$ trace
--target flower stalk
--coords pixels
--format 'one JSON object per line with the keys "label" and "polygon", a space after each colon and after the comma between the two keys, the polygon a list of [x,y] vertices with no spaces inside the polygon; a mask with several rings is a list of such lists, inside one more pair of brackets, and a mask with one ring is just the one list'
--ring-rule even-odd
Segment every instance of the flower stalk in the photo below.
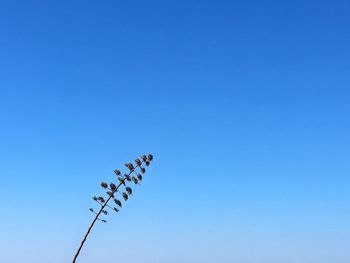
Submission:
{"label": "flower stalk", "polygon": [[[136,186],[143,178],[141,174],[145,173],[146,169],[144,166],[148,167],[153,158],[152,153],[147,155],[143,155],[135,160],[135,164],[129,163],[125,164],[129,171],[122,176],[120,170],[114,170],[118,180],[118,184],[110,183],[109,185],[105,182],[101,182],[101,187],[107,190],[107,200],[101,196],[97,197],[95,195],[92,199],[100,205],[98,212],[95,212],[93,208],[89,209],[95,216],[88,228],[74,256],[72,263],[75,263],[92,229],[97,221],[106,223],[108,222],[100,217],[103,215],[108,215],[107,209],[111,209],[115,212],[119,212],[119,210],[122,206],[122,202],[116,198],[117,194],[126,202],[132,194],[133,192],[132,188],[126,184],[133,182]],[[112,207],[109,203],[112,199],[117,206],[118,207]],[[124,186],[125,192],[118,189]],[[132,176],[133,173],[135,173],[136,177]],[[135,172],[139,169],[139,173]]]}

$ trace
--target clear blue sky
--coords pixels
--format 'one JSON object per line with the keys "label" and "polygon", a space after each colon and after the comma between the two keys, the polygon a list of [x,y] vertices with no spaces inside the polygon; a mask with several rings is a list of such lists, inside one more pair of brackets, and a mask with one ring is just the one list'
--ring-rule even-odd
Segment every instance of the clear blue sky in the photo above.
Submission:
{"label": "clear blue sky", "polygon": [[113,170],[142,153],[153,152],[155,159],[150,174],[120,214],[109,218],[109,224],[99,224],[93,231],[80,258],[81,263],[119,262],[132,263],[350,263],[350,135],[350,2],[345,0],[313,1],[77,1],[27,1],[3,0],[0,4],[0,162],[1,173],[0,261],[8,263],[57,263],[70,261],[92,217],[88,210],[93,204],[91,196],[101,193],[100,181],[113,179]]}

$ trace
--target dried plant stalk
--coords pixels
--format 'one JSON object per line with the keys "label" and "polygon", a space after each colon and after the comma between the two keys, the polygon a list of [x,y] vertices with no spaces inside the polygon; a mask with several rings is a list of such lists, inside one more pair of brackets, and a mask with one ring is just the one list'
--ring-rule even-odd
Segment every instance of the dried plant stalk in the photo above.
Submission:
{"label": "dried plant stalk", "polygon": [[[139,158],[136,159],[134,164],[130,163],[124,163],[128,170],[128,172],[121,176],[121,170],[113,170],[116,175],[119,183],[116,186],[112,181],[109,185],[105,182],[101,182],[101,186],[105,189],[108,196],[107,200],[101,196],[97,197],[95,195],[92,199],[100,205],[100,209],[96,213],[93,208],[88,209],[95,214],[95,216],[83,238],[78,249],[75,254],[72,263],[75,263],[89,235],[91,230],[94,226],[97,221],[105,222],[106,224],[107,220],[99,218],[103,215],[108,215],[107,209],[111,209],[115,212],[119,212],[119,210],[122,206],[122,202],[118,199],[116,197],[117,194],[121,195],[124,201],[127,201],[129,197],[133,191],[131,187],[126,184],[130,183],[139,184],[143,178],[142,174],[144,174],[147,166],[149,166],[153,159],[153,154],[143,155]],[[112,199],[118,207],[113,207],[109,204]],[[125,192],[120,192],[120,187],[124,187]]]}

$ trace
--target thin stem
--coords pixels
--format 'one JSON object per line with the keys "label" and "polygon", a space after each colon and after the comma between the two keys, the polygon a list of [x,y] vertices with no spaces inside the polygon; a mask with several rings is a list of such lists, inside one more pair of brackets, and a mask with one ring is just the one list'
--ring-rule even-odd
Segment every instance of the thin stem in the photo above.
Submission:
{"label": "thin stem", "polygon": [[[108,204],[108,203],[113,197],[114,196],[109,196],[109,197],[101,207],[99,211],[96,215],[94,219],[90,225],[87,231],[84,236],[83,240],[82,240],[80,245],[73,259],[72,263],[75,263],[77,258],[78,257],[83,246],[91,230],[95,224],[98,219],[99,221],[99,217],[104,209]],[[119,183],[115,191],[113,192],[117,192],[120,186],[124,183],[126,179],[125,178],[122,180],[124,181]],[[136,167],[142,167],[140,166],[135,166],[133,170],[130,171],[128,175],[130,176],[132,172],[136,169]],[[143,162],[142,160],[141,163]]]}

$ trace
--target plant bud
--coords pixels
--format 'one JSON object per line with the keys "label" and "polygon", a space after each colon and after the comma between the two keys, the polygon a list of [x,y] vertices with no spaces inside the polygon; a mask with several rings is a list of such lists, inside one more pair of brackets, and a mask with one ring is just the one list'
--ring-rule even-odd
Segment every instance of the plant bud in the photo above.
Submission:
{"label": "plant bud", "polygon": [[126,187],[125,189],[130,196],[132,193],[132,188],[130,187]]}
{"label": "plant bud", "polygon": [[141,161],[138,157],[135,161],[135,163],[139,166],[141,166]]}
{"label": "plant bud", "polygon": [[118,177],[118,180],[120,183],[125,185],[125,181],[124,178]]}
{"label": "plant bud", "polygon": [[138,184],[138,179],[134,177],[132,177],[132,181],[136,184]]}
{"label": "plant bud", "polygon": [[115,184],[114,183],[110,183],[110,188],[114,193],[117,189],[117,188]]}
{"label": "plant bud", "polygon": [[125,166],[131,171],[135,170],[134,169],[134,167],[132,163],[125,163]]}
{"label": "plant bud", "polygon": [[111,197],[115,197],[114,196],[113,192],[109,191],[105,192]]}
{"label": "plant bud", "polygon": [[129,200],[128,199],[128,195],[124,192],[123,191],[122,195],[125,201]]}
{"label": "plant bud", "polygon": [[124,174],[125,178],[127,181],[131,181],[131,178],[129,174]]}
{"label": "plant bud", "polygon": [[120,207],[122,207],[122,204],[120,200],[116,199],[114,199],[114,202]]}

